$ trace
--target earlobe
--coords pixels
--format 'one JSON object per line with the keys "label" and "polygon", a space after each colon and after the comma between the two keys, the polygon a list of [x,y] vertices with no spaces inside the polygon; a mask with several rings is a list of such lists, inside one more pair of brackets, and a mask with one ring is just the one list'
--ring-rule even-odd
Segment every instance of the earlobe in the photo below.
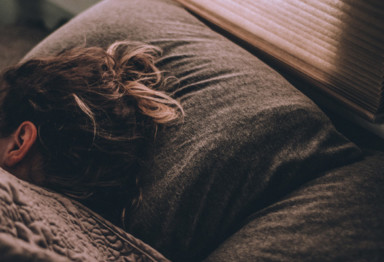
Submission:
{"label": "earlobe", "polygon": [[13,145],[8,152],[4,160],[4,165],[8,167],[12,167],[21,162],[26,156],[30,151],[36,140],[37,136],[37,128],[33,123],[29,121],[24,121],[26,122],[21,123],[17,130],[13,134],[12,141]]}

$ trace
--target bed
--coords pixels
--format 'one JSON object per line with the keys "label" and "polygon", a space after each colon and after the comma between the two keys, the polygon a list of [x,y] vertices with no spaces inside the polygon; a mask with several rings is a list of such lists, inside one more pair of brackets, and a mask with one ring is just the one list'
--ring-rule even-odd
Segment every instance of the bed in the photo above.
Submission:
{"label": "bed", "polygon": [[338,131],[327,115],[309,98],[283,77],[279,72],[239,45],[217,32],[172,0],[104,0],[74,18],[50,35],[27,54],[24,59],[51,54],[76,46],[106,46],[118,40],[127,40],[159,46],[164,51],[157,64],[164,74],[179,79],[167,86],[167,91],[180,100],[186,114],[184,123],[159,130],[147,171],[143,176],[143,202],[130,218],[125,229],[120,228],[116,221],[109,221],[101,216],[110,206],[101,205],[93,210],[67,197],[19,180],[2,169],[0,179],[0,261],[290,261],[380,261],[384,259],[384,155],[381,151],[365,150]]}

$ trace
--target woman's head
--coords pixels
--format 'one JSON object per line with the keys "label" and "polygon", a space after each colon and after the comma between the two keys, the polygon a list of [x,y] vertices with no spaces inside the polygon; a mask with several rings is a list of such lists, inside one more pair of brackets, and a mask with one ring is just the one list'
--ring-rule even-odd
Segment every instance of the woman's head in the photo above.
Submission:
{"label": "woman's head", "polygon": [[[55,56],[33,59],[10,68],[2,75],[0,85],[0,136],[3,140],[18,135],[27,133],[21,127],[35,129],[35,141],[28,150],[29,155],[34,154],[35,164],[45,176],[36,178],[35,174],[29,174],[27,179],[40,181],[43,185],[73,196],[81,197],[110,188],[122,189],[137,195],[137,177],[148,143],[153,137],[157,124],[173,123],[183,112],[178,102],[157,89],[164,84],[160,71],[154,66],[154,60],[158,50],[150,46],[129,47],[127,43],[119,42],[110,46],[107,50],[97,47],[71,49]],[[34,134],[32,129],[31,138]]]}

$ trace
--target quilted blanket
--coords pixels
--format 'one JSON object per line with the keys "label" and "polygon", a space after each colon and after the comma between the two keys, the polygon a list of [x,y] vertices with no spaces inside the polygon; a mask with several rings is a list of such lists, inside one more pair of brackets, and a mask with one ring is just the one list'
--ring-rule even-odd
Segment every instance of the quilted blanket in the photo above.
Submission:
{"label": "quilted blanket", "polygon": [[20,180],[0,168],[0,261],[102,261],[169,261],[151,247],[115,226],[80,204],[61,195],[44,189]]}

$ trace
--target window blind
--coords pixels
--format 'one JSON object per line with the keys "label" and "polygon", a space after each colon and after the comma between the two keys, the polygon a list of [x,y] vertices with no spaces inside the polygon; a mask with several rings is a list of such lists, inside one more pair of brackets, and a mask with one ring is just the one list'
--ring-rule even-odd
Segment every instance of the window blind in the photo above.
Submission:
{"label": "window blind", "polygon": [[384,76],[384,0],[379,0],[177,0],[197,14],[273,57],[277,60],[313,83],[315,88],[322,90],[326,95],[341,105],[372,123],[383,122],[384,114],[383,82]]}

